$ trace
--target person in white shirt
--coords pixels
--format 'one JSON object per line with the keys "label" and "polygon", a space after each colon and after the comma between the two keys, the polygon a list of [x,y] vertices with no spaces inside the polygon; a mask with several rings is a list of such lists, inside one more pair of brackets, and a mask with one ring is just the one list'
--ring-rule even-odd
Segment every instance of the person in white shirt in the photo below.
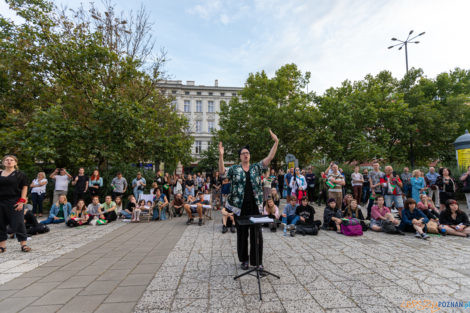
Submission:
{"label": "person in white shirt", "polygon": [[35,217],[36,216],[42,217],[43,205],[43,201],[45,197],[46,193],[46,186],[48,182],[46,178],[46,176],[44,172],[39,172],[36,179],[34,179],[30,185],[31,189],[31,197],[33,204],[33,209],[32,211]]}
{"label": "person in white shirt", "polygon": [[291,195],[295,195],[297,198],[297,202],[300,204],[301,199],[306,196],[307,184],[305,177],[301,173],[299,168],[297,168],[296,167],[294,176],[291,178],[289,186],[291,189]]}
{"label": "person in white shirt", "polygon": [[67,194],[69,182],[72,180],[72,176],[67,172],[65,168],[56,168],[55,170],[50,176],[51,179],[55,180],[55,187],[53,195],[53,199],[52,203],[57,203],[60,195],[65,195]]}

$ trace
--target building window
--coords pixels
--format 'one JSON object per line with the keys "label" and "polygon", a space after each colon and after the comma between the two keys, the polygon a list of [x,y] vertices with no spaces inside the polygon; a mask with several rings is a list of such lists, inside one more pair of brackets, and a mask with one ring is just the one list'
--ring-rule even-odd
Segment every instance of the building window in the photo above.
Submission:
{"label": "building window", "polygon": [[208,111],[209,113],[213,113],[214,111],[214,101],[208,101]]}
{"label": "building window", "polygon": [[190,104],[190,100],[184,100],[184,112],[191,112]]}
{"label": "building window", "polygon": [[212,131],[214,128],[214,121],[208,121],[208,132],[212,132]]}
{"label": "building window", "polygon": [[195,141],[195,154],[200,154],[202,151],[202,142],[200,141]]}
{"label": "building window", "polygon": [[201,95],[201,92],[197,92],[197,95]]}
{"label": "building window", "polygon": [[236,97],[238,95],[236,93],[232,93],[232,96]]}
{"label": "building window", "polygon": [[222,96],[225,96],[225,93],[221,92],[220,95],[220,96],[224,97]]}
{"label": "building window", "polygon": [[196,133],[201,133],[202,131],[202,122],[201,120],[197,120],[196,123]]}
{"label": "building window", "polygon": [[191,93],[189,91],[185,91],[185,95],[189,95]]}
{"label": "building window", "polygon": [[171,103],[172,108],[175,110],[177,109],[177,101],[175,100],[174,99]]}
{"label": "building window", "polygon": [[202,102],[201,100],[197,100],[196,103],[196,112],[202,112]]}
{"label": "building window", "polygon": [[208,94],[209,96],[213,96],[213,92],[209,92]]}
{"label": "building window", "polygon": [[176,94],[178,92],[176,90],[172,90],[172,94]]}

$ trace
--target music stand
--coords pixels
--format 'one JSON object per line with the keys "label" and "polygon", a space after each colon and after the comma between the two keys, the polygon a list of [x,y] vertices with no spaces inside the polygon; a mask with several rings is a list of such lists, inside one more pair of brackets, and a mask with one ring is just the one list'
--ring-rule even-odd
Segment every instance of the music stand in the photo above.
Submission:
{"label": "music stand", "polygon": [[[254,223],[250,221],[251,217],[257,218],[262,217],[267,217],[267,215],[250,215],[248,216],[238,217],[236,220],[239,226],[248,226],[253,227],[255,236],[255,242],[256,246],[255,251],[256,265],[254,268],[250,269],[243,273],[234,277],[234,281],[235,280],[246,275],[250,275],[256,277],[257,277],[259,290],[260,301],[262,300],[262,296],[260,278],[270,275],[280,279],[280,277],[264,269],[259,269],[259,236],[258,236],[262,222],[258,223]],[[278,221],[274,219],[274,223],[278,223]],[[267,275],[261,275],[260,272],[261,272]],[[256,275],[252,273],[256,271]]]}

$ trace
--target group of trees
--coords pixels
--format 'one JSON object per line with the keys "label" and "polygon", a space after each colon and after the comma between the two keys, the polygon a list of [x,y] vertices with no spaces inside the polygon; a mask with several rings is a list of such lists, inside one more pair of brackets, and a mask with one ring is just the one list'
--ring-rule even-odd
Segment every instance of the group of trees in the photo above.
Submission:
{"label": "group of trees", "polygon": [[[267,154],[271,146],[268,128],[272,129],[280,139],[279,149],[273,164],[275,168],[279,167],[287,153],[293,153],[303,166],[323,158],[340,162],[360,162],[382,159],[388,162],[422,166],[432,161],[439,160],[448,165],[455,164],[455,152],[452,144],[470,125],[470,70],[457,69],[440,74],[435,78],[427,78],[420,69],[413,69],[401,80],[393,77],[389,71],[383,71],[375,76],[369,74],[362,80],[353,82],[346,80],[339,87],[327,89],[321,96],[305,90],[311,73],[302,74],[295,64],[287,64],[279,69],[272,78],[268,78],[265,72],[250,74],[241,95],[241,100],[235,98],[221,106],[220,119],[220,129],[215,134],[213,145],[223,140],[228,160],[238,160],[237,149],[246,144],[252,146],[252,160],[259,160]],[[216,150],[212,147],[203,154],[205,166],[207,160],[216,158]]]}
{"label": "group of trees", "polygon": [[126,16],[117,13],[111,4],[105,2],[104,10],[100,10],[92,4],[87,8],[81,7],[75,10],[61,10],[45,0],[5,0],[21,20],[16,22],[0,15],[0,149],[7,153],[16,153],[23,164],[34,164],[39,161],[61,167],[96,166],[105,169],[108,165],[144,161],[162,161],[171,166],[175,166],[177,162],[187,163],[190,159],[190,150],[192,139],[187,131],[188,121],[172,109],[171,102],[157,87],[157,82],[163,78],[162,67],[165,61],[165,53],[154,54],[154,42],[150,35],[152,26],[144,9]]}

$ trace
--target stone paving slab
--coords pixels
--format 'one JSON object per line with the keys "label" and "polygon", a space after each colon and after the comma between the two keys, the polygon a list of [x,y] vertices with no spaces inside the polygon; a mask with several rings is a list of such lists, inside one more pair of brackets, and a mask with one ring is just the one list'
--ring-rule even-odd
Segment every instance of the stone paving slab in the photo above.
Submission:
{"label": "stone paving slab", "polygon": [[[106,235],[125,225],[125,223],[119,221],[103,226],[86,226],[74,228],[67,227],[65,224],[59,224],[47,225],[51,228],[49,233],[32,236],[28,243],[33,249],[30,253],[24,253],[20,251],[20,246],[16,239],[11,239],[7,240],[7,252],[2,254],[0,258],[0,287],[7,282],[35,269],[44,264],[51,267],[62,266],[73,261],[73,257],[57,259],[57,258],[78,248],[91,243],[102,238],[106,241]],[[42,270],[36,272],[38,276],[48,275],[47,271]]]}
{"label": "stone paving slab", "polygon": [[[114,312],[132,312],[134,308],[165,259],[179,239],[186,227],[184,218],[176,218],[170,221],[133,224],[118,222],[102,227],[89,227],[82,229],[82,233],[75,233],[77,237],[84,236],[87,231],[90,240],[73,250],[62,249],[60,257],[57,252],[54,259],[18,277],[0,285],[0,312]],[[19,264],[15,258],[2,262],[4,270],[22,264],[28,264],[29,260],[21,259]],[[110,229],[99,237],[94,229]],[[116,224],[114,230],[106,227]],[[57,236],[48,238],[56,241]],[[36,253],[41,254],[39,247]]]}
{"label": "stone paving slab", "polygon": [[[318,236],[307,236],[285,237],[281,231],[273,233],[264,228],[264,265],[266,269],[281,276],[280,280],[270,277],[262,279],[263,301],[259,301],[256,277],[244,277],[234,282],[233,277],[241,272],[236,251],[236,234],[221,234],[220,213],[216,212],[213,220],[200,227],[196,225],[188,226],[181,238],[152,280],[135,308],[135,312],[324,312],[346,313],[367,312],[432,312],[424,310],[400,307],[403,301],[421,300],[444,301],[470,301],[470,262],[470,240],[465,238],[433,236],[429,241],[418,239],[411,234],[404,236],[390,235],[368,231],[361,237],[347,237],[334,232],[321,230]],[[441,308],[438,312],[465,312],[457,308]],[[317,213],[321,213],[324,209],[316,207]],[[316,214],[316,218],[321,218],[321,214]]]}

